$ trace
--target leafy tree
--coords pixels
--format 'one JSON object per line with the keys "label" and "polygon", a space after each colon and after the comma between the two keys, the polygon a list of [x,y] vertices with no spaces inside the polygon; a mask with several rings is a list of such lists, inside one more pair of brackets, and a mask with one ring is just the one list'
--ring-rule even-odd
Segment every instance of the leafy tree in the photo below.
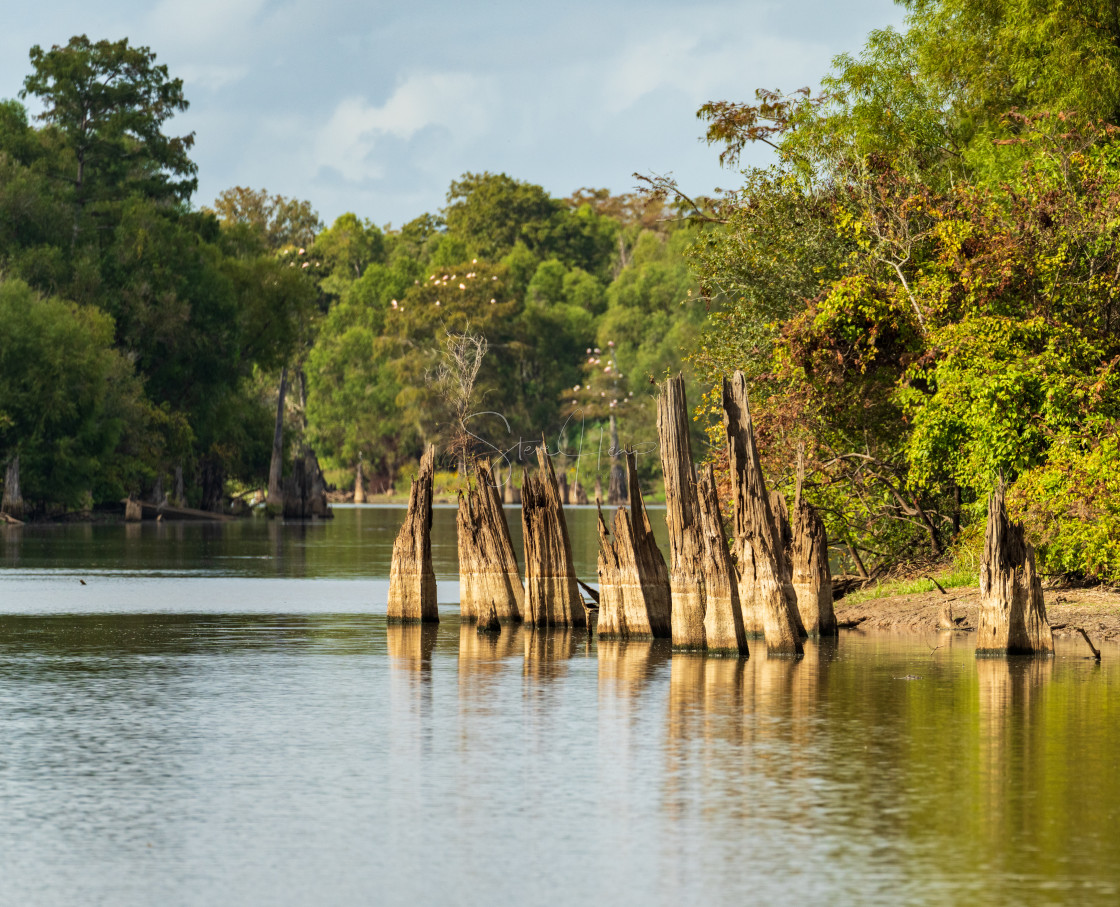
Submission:
{"label": "leafy tree", "polygon": [[231,228],[242,224],[254,234],[265,249],[275,252],[288,247],[295,248],[311,246],[322,225],[318,215],[309,202],[279,195],[270,195],[265,189],[257,190],[239,186],[224,190],[214,202],[214,211],[224,227]]}

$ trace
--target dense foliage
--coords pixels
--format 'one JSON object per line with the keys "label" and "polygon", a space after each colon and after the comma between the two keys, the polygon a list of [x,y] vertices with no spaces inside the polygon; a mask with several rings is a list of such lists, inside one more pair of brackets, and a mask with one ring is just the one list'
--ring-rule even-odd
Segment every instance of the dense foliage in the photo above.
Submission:
{"label": "dense foliage", "polygon": [[743,188],[693,211],[705,232],[690,254],[703,291],[717,309],[693,357],[710,388],[735,367],[754,378],[752,401],[773,477],[787,482],[797,443],[806,442],[813,467],[812,495],[827,515],[832,538],[873,569],[946,552],[983,514],[988,492],[999,474],[1013,483],[1012,501],[1038,543],[1048,570],[1120,578],[1120,498],[1114,475],[1120,392],[1115,370],[1120,354],[1120,253],[1116,250],[1120,196],[1120,142],[1115,128],[1120,38],[1112,12],[1092,5],[977,3],[972,0],[913,0],[904,32],[874,32],[861,55],[839,57],[820,94],[760,92],[756,105],[714,101],[699,112],[728,162],[750,141],[768,141],[780,152],[777,166],[745,171]]}

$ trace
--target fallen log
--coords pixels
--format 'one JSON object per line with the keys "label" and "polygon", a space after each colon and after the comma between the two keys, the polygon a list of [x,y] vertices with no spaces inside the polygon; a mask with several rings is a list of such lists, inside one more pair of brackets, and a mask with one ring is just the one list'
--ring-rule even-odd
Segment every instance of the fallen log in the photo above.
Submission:
{"label": "fallen log", "polygon": [[543,443],[537,450],[539,468],[536,475],[525,474],[521,491],[523,535],[525,550],[526,579],[523,617],[530,626],[553,627],[584,627],[587,621],[576,580],[571,545],[553,466]]}
{"label": "fallen log", "polygon": [[468,621],[485,618],[492,607],[499,621],[520,622],[524,599],[524,591],[512,543],[497,487],[487,464],[479,460],[474,466],[478,485],[458,494],[457,536],[459,561],[461,618]]}
{"label": "fallen log", "polygon": [[432,485],[434,470],[434,446],[429,445],[421,459],[419,473],[411,485],[407,515],[394,543],[390,572],[387,618],[390,622],[438,622],[437,591],[431,555]]}
{"label": "fallen log", "polygon": [[977,655],[1053,654],[1053,635],[1047,619],[1040,577],[1036,572],[1033,546],[1025,541],[1023,527],[1008,518],[1005,505],[1005,489],[1002,478],[989,498],[984,552],[980,570],[980,602],[977,647]]}
{"label": "fallen log", "polygon": [[790,602],[784,589],[778,538],[756,446],[747,397],[745,375],[737,369],[731,381],[723,380],[724,422],[728,441],[735,512],[735,543],[740,576],[738,589],[745,627],[749,632],[761,630],[766,640],[768,652],[773,655],[802,655],[803,651],[794,602]]}
{"label": "fallen log", "polygon": [[608,532],[601,508],[598,513],[599,547],[598,570],[600,592],[596,597],[599,604],[598,635],[602,638],[667,638],[671,636],[671,602],[669,576],[646,513],[636,475],[636,455],[628,451],[626,455],[630,509],[619,508],[614,515],[612,534]]}

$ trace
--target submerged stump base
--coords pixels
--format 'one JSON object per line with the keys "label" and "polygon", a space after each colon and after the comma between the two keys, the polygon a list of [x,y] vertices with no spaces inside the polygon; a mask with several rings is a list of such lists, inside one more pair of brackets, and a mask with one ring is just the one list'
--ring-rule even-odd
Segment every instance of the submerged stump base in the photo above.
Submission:
{"label": "submerged stump base", "polygon": [[485,619],[493,608],[499,621],[518,622],[522,619],[524,591],[512,543],[498,491],[488,466],[480,461],[476,465],[477,486],[458,496],[457,532],[460,576],[460,608],[462,620]]}
{"label": "submerged stump base", "polygon": [[419,474],[412,483],[407,514],[393,546],[387,612],[387,620],[391,622],[438,622],[437,591],[431,555],[432,485],[434,470],[434,447],[429,445],[421,459]]}

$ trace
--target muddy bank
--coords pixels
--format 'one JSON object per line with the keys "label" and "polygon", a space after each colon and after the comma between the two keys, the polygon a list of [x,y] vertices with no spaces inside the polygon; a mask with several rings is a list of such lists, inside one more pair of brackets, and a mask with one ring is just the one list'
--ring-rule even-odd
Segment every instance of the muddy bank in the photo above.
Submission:
{"label": "muddy bank", "polygon": [[[945,629],[948,617],[963,630],[974,630],[977,624],[980,592],[978,588],[949,588],[944,595],[938,591],[870,599],[851,604],[846,596],[835,603],[837,620],[842,624],[858,621],[858,630],[926,633]],[[1058,638],[1078,636],[1077,627],[1083,628],[1099,647],[1101,641],[1120,646],[1120,594],[1103,587],[1089,589],[1067,588],[1046,589],[1044,594],[1048,618]],[[947,607],[952,611],[948,616],[944,611]]]}

